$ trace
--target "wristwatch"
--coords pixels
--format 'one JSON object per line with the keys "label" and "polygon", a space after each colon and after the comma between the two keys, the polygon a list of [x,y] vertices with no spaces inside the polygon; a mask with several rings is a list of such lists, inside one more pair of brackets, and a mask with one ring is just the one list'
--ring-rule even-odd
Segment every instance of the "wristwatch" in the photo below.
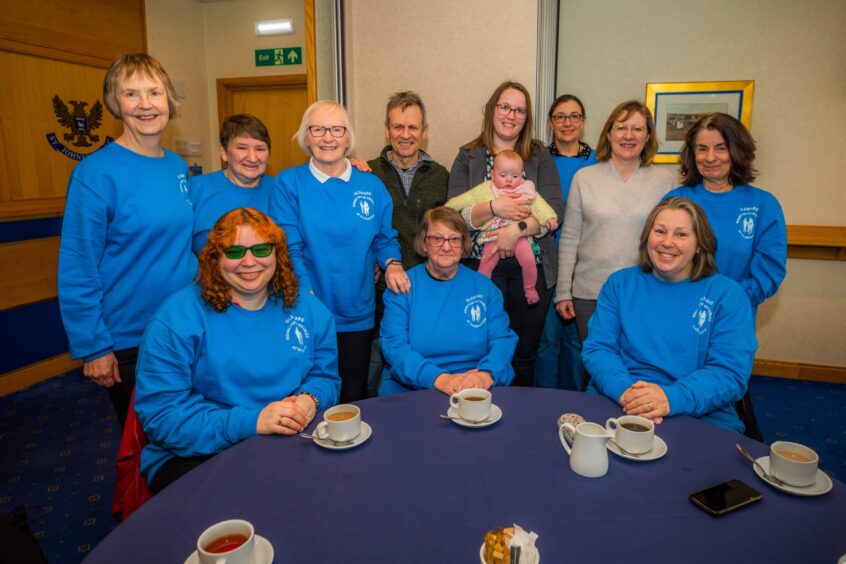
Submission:
{"label": "wristwatch", "polygon": [[527,230],[528,226],[526,222],[524,221],[519,221],[517,225],[520,230],[521,233],[523,233]]}

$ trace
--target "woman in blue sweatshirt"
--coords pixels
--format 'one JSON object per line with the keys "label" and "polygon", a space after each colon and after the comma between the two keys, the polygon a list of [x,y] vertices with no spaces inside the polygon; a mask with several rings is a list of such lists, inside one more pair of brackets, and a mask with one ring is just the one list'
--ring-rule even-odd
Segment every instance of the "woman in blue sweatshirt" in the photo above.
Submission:
{"label": "woman in blue sweatshirt", "polygon": [[731,279],[716,272],[714,257],[716,242],[704,212],[697,204],[685,198],[670,198],[659,203],[649,216],[641,237],[639,265],[620,270],[610,276],[600,292],[596,310],[589,323],[588,337],[584,344],[583,360],[592,377],[588,390],[597,391],[619,403],[626,414],[643,416],[659,423],[667,416],[687,414],[742,434],[744,427],[733,405],[747,390],[757,345],[751,308],[741,287]]}
{"label": "woman in blue sweatshirt", "polygon": [[372,329],[375,322],[374,263],[385,270],[385,283],[392,292],[405,293],[410,289],[409,278],[403,269],[397,235],[392,226],[393,200],[376,175],[360,172],[351,166],[347,156],[353,147],[353,135],[346,110],[335,101],[317,101],[306,110],[296,137],[303,151],[310,156],[309,163],[288,169],[278,174],[270,205],[270,214],[285,231],[288,238],[292,262],[303,290],[311,292],[324,303],[335,317],[339,355],[339,372],[342,380],[341,403],[366,399]]}
{"label": "woman in blue sweatshirt", "polygon": [[113,61],[104,78],[104,102],[111,113],[123,122],[123,133],[114,141],[78,163],[70,177],[59,252],[58,283],[59,303],[73,358],[84,358],[84,375],[108,390],[122,427],[125,421],[134,384],[138,348],[145,326],[166,297],[189,283],[196,272],[196,260],[191,252],[192,208],[188,198],[188,169],[183,159],[161,147],[163,133],[170,119],[178,116],[179,106],[172,83],[159,62],[144,53],[121,55]]}
{"label": "woman in blue sweatshirt", "polygon": [[428,261],[409,270],[412,289],[408,294],[384,293],[385,311],[381,326],[381,344],[387,366],[383,372],[378,395],[433,388],[449,394],[468,388],[484,388],[511,383],[515,375],[511,362],[517,343],[517,336],[509,327],[508,317],[504,310],[502,294],[488,278],[459,264],[460,259],[470,253],[471,239],[466,223],[459,213],[445,206],[426,211],[415,243],[415,250]]}
{"label": "woman in blue sweatshirt", "polygon": [[770,193],[750,185],[757,173],[753,165],[757,145],[743,123],[722,112],[701,117],[688,132],[681,153],[681,172],[683,185],[667,195],[690,198],[703,208],[713,228],[718,244],[715,257],[718,271],[741,284],[755,312],[761,303],[776,293],[786,274],[787,242],[785,221],[779,201]]}
{"label": "woman in blue sweatshirt", "polygon": [[211,174],[192,177],[189,183],[189,195],[194,208],[194,223],[192,249],[195,255],[199,255],[214,224],[223,214],[236,208],[249,207],[268,213],[269,200],[274,184],[272,178],[265,175],[270,154],[271,140],[265,125],[256,117],[248,114],[235,114],[227,117],[221,126],[219,137],[219,150],[221,158],[227,163],[227,168]]}
{"label": "woman in blue sweatshirt", "polygon": [[337,403],[340,380],[337,374],[337,353],[333,318],[323,305],[308,292],[301,292],[289,257],[284,233],[267,216],[249,207],[228,212],[216,223],[200,256],[198,283],[178,291],[165,302],[146,330],[139,358],[135,409],[149,441],[141,455],[141,469],[155,493],[211,456],[257,433],[290,435],[303,431],[318,411]]}

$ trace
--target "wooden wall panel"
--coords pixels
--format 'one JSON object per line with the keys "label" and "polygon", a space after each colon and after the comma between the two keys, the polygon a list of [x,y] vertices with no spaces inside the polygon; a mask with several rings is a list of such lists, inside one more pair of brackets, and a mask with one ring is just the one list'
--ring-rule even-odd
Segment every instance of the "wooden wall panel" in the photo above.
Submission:
{"label": "wooden wall panel", "polygon": [[63,210],[68,177],[78,162],[55,150],[48,141],[47,135],[54,132],[58,141],[71,150],[81,154],[89,154],[104,143],[107,136],[118,137],[122,128],[120,122],[111,116],[104,106],[100,127],[91,132],[100,138],[89,146],[75,146],[71,140],[65,140],[63,136],[71,131],[59,123],[53,109],[52,99],[56,94],[70,111],[73,107],[71,100],[88,103],[84,110],[89,112],[98,100],[102,103],[103,69],[89,66],[0,51],[0,75],[5,78],[0,84],[0,158],[3,164],[0,168],[4,173],[0,178],[0,217],[18,217],[28,215],[59,213]]}
{"label": "wooden wall panel", "polygon": [[[6,265],[8,275],[0,276],[0,311],[53,298],[57,296],[57,272],[59,236],[12,243],[0,244],[0,264]],[[12,268],[8,266],[14,264],[13,268],[17,275],[11,275]]]}
{"label": "wooden wall panel", "polygon": [[72,2],[65,0],[0,0],[0,48],[23,53],[35,54],[61,60],[80,62],[105,67],[120,53],[146,50],[146,36],[144,6],[144,0],[87,0],[83,2]]}

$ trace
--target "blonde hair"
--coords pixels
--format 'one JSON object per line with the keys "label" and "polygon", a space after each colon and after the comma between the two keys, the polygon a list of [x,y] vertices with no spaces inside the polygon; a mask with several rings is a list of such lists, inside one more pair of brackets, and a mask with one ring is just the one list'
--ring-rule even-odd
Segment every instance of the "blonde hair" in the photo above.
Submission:
{"label": "blonde hair", "polygon": [[620,104],[611,112],[602,129],[596,147],[596,157],[599,162],[607,162],[611,157],[612,151],[610,142],[608,138],[615,122],[628,120],[636,112],[645,118],[648,136],[640,155],[641,166],[650,166],[658,150],[658,142],[655,135],[653,118],[649,109],[642,103],[636,100],[630,100]]}
{"label": "blonde hair", "polygon": [[132,53],[121,55],[114,59],[110,65],[104,78],[103,89],[103,99],[108,110],[116,119],[122,119],[118,96],[121,83],[136,74],[160,81],[166,89],[169,111],[169,119],[180,116],[181,106],[174,87],[167,73],[159,61],[146,53]]}

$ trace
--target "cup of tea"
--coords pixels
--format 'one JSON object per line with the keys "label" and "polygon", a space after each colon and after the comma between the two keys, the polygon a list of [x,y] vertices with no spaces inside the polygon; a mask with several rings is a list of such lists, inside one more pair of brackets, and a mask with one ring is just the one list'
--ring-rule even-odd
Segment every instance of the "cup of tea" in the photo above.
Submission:
{"label": "cup of tea", "polygon": [[469,388],[450,396],[450,405],[457,410],[460,418],[470,422],[476,422],[483,421],[489,418],[491,410],[491,393],[487,390],[475,388]]}
{"label": "cup of tea", "polygon": [[255,537],[253,525],[248,521],[236,519],[219,522],[209,527],[201,534],[197,541],[197,551],[198,559],[201,564],[251,564],[254,560],[254,553]]}
{"label": "cup of tea", "polygon": [[654,426],[653,422],[645,418],[637,416],[626,415],[618,418],[609,418],[606,422],[606,429],[615,435],[614,441],[621,449],[634,454],[642,454],[648,452],[653,449],[654,431]]}
{"label": "cup of tea", "polygon": [[771,444],[770,449],[770,472],[787,484],[800,487],[812,485],[816,480],[819,462],[819,457],[815,451],[798,443],[783,441],[778,441]]}
{"label": "cup of tea", "polygon": [[318,438],[323,440],[328,439],[334,442],[346,442],[354,439],[361,433],[361,422],[360,409],[356,405],[348,404],[339,404],[325,411],[323,415],[323,420],[317,426],[314,433]]}

